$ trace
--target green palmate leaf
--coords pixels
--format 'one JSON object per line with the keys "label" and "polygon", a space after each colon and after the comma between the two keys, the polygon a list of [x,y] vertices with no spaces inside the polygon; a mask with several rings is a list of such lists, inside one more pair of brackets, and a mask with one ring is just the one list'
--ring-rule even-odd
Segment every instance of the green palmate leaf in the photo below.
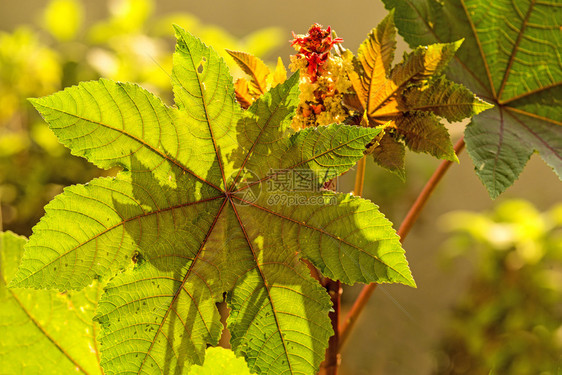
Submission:
{"label": "green palmate leaf", "polygon": [[[496,196],[491,192],[501,192],[511,185],[532,155],[532,151],[517,135],[514,131],[516,129],[502,129],[501,122],[498,124],[497,118],[501,115],[499,109],[495,108],[484,115],[476,118],[472,120],[472,125],[466,129],[466,136],[473,148],[471,155],[475,164],[475,169],[482,180],[487,182],[487,186],[492,196]],[[492,167],[484,161],[492,159],[495,157],[500,158],[509,162],[509,168],[503,168],[497,165],[496,168]]]}
{"label": "green palmate leaf", "polygon": [[298,73],[257,99],[246,112],[236,103],[232,80],[224,62],[214,51],[178,27],[172,82],[177,108],[169,107],[138,86],[103,80],[85,83],[32,102],[62,142],[77,154],[104,168],[119,166],[123,169],[115,178],[98,178],[87,184],[69,187],[46,207],[46,215],[35,228],[12,286],[49,287],[66,290],[82,288],[99,275],[114,275],[102,296],[95,318],[101,323],[102,364],[107,375],[126,372],[187,374],[192,365],[203,363],[207,345],[217,345],[223,329],[216,303],[226,294],[231,314],[228,320],[234,352],[245,356],[253,373],[314,373],[322,359],[332,330],[327,314],[330,307],[330,297],[310,275],[300,258],[306,258],[328,276],[347,282],[414,283],[395,231],[372,202],[322,190],[324,184],[351,168],[364,154],[365,145],[383,130],[379,129],[334,125],[291,134],[290,123],[299,99]]}
{"label": "green palmate leaf", "polygon": [[64,373],[103,374],[99,364],[99,352],[96,337],[99,327],[91,321],[101,289],[97,282],[80,292],[64,293],[18,289],[8,289],[6,285],[16,272],[23,253],[23,249],[26,239],[9,232],[2,232],[0,238],[0,372],[7,374],[59,374]]}
{"label": "green palmate leaf", "polygon": [[392,12],[372,31],[359,49],[353,70],[348,73],[356,96],[346,97],[346,104],[367,119],[370,126],[381,126],[390,121],[395,130],[386,133],[376,147],[370,150],[376,162],[403,178],[404,174],[404,145],[415,151],[428,153],[436,157],[448,160],[457,160],[447,131],[438,118],[443,117],[450,121],[458,121],[490,108],[489,104],[479,99],[463,86],[446,80],[441,74],[463,41],[448,43],[439,43],[417,48],[409,54],[405,54],[403,62],[390,69],[396,43],[395,38],[396,31]]}
{"label": "green palmate leaf", "polygon": [[497,109],[491,113],[478,115],[467,128],[465,136],[468,151],[475,165],[475,169],[491,196],[496,197],[516,180],[533,151],[537,151],[558,175],[562,176],[562,71],[558,48],[562,43],[560,28],[562,21],[562,6],[555,2],[541,2],[530,0],[502,0],[491,3],[480,0],[455,0],[444,2],[435,0],[409,1],[383,0],[388,8],[396,8],[396,21],[400,32],[410,45],[444,42],[465,38],[464,43],[447,73],[450,78],[463,83],[478,95],[495,104]]}

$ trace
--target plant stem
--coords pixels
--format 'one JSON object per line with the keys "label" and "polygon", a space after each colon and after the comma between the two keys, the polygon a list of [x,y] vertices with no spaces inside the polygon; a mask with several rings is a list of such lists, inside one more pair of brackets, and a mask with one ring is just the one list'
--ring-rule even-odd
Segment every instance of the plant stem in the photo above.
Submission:
{"label": "plant stem", "polygon": [[332,325],[335,334],[329,338],[329,345],[326,351],[324,363],[322,363],[319,375],[337,375],[340,363],[339,344],[339,331],[340,311],[342,290],[340,281],[326,278],[324,284],[324,286],[328,292],[332,301],[333,309],[329,314]]}
{"label": "plant stem", "polygon": [[366,157],[364,156],[358,161],[357,166],[355,178],[355,184],[353,194],[356,196],[362,196],[364,184],[365,169],[366,161]]}
{"label": "plant stem", "polygon": [[[340,349],[339,336],[339,330],[341,298],[342,290],[340,281],[337,280],[325,279],[323,283],[331,298],[333,309],[329,314],[332,325],[334,331],[334,335],[330,337],[328,349],[326,351],[325,359],[321,366],[319,375],[336,375],[338,371],[340,360],[339,347]],[[354,194],[356,196],[361,196],[363,191],[365,170],[366,160],[365,156],[358,161],[357,166],[355,179]],[[317,270],[316,272],[317,276],[319,276]]]}
{"label": "plant stem", "polygon": [[[403,243],[412,226],[416,221],[425,204],[451,165],[452,161],[442,161],[426,184],[409,210],[398,231],[400,237],[400,241]],[[362,312],[374,290],[376,289],[377,283],[372,283],[363,287],[363,288],[346,317],[340,329],[339,340],[339,350],[342,349],[361,312]],[[457,156],[463,149],[465,144],[463,136],[455,145],[454,149]]]}

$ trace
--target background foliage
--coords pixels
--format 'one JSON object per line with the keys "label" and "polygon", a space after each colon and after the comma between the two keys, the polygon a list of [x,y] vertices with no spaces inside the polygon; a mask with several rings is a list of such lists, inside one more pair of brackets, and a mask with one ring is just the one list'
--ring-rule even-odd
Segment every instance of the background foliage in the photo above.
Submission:
{"label": "background foliage", "polygon": [[445,254],[448,261],[461,256],[470,258],[475,274],[468,288],[460,293],[459,300],[451,313],[451,319],[442,339],[440,349],[443,353],[438,372],[444,374],[483,373],[490,371],[494,374],[556,374],[560,367],[560,354],[562,350],[562,205],[558,205],[546,212],[540,212],[527,201],[516,200],[503,202],[492,212],[480,213],[455,211],[442,217],[445,227],[455,234],[448,242]]}

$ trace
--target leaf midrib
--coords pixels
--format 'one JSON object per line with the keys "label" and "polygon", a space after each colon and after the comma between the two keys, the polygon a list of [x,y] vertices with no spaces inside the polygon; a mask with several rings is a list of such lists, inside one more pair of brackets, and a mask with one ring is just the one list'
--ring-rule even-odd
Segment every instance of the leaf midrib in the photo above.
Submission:
{"label": "leaf midrib", "polygon": [[[380,41],[378,41],[376,37],[376,33],[372,30],[372,44],[371,41],[371,35],[369,35],[368,43],[373,46],[372,50],[366,47],[368,53],[373,52],[373,65],[370,74],[366,71],[366,76],[369,80],[369,87],[367,91],[365,100],[367,113],[374,113],[378,107],[377,105],[374,110],[371,111],[371,102],[370,98],[374,98],[376,94],[381,87],[375,78],[376,73],[377,69],[377,64],[383,71],[382,76],[384,80],[388,80],[382,59],[382,47]],[[361,57],[365,60],[365,56],[358,56]]]}
{"label": "leaf midrib", "polygon": [[500,106],[498,107],[504,108],[509,111],[511,111],[524,115],[543,121],[551,123],[560,126],[562,126],[562,122],[554,120],[554,119],[541,116],[534,114],[534,113],[519,109],[519,108],[507,106]]}
{"label": "leaf midrib", "polygon": [[[208,112],[207,103],[204,97],[205,90],[201,81],[199,72],[197,74],[197,68],[194,60],[188,43],[185,39],[182,33],[181,37],[184,44],[189,51],[189,57],[192,63],[192,65],[196,74],[198,84],[201,95],[201,102],[203,105],[206,121],[210,134],[217,159],[219,169],[220,169],[224,187],[227,188],[227,185],[221,158],[218,150],[214,133],[211,124],[211,120]],[[223,65],[219,64],[219,71],[218,76],[221,76],[220,68],[221,70]],[[209,57],[207,57],[207,69],[205,69],[205,73],[207,71],[209,63]],[[181,87],[187,92],[189,91],[180,83]],[[219,188],[219,190],[224,191],[224,190]],[[218,86],[218,80],[217,83]]]}
{"label": "leaf midrib", "polygon": [[471,18],[464,0],[459,0],[462,6],[474,37],[476,43],[478,47],[481,58],[484,64],[484,66],[487,76],[493,99],[497,102],[498,98],[493,81],[487,59],[485,54],[479,37],[475,26],[473,22],[472,18]]}
{"label": "leaf midrib", "polygon": [[271,309],[273,310],[273,314],[277,328],[277,332],[276,332],[281,339],[284,348],[284,352],[289,368],[291,375],[293,372],[291,361],[290,361],[287,348],[286,340],[282,333],[282,330],[279,323],[277,315],[278,313],[275,307],[271,294],[270,289],[267,283],[263,272],[259,264],[258,259],[248,235],[234,203],[231,198],[229,200],[241,229],[254,259],[257,268],[260,274],[264,287],[267,291],[269,303],[271,304]]}
{"label": "leaf midrib", "polygon": [[[213,221],[194,258],[181,284],[174,295],[158,328],[151,343],[144,356],[141,364],[136,374],[142,374],[142,369],[153,347],[157,340],[156,340],[162,329],[167,318],[182,290],[185,290],[184,287],[204,247],[213,231],[224,208],[228,199],[225,198],[222,203]],[[208,333],[210,334],[210,331],[206,324],[206,322],[200,313],[201,319],[204,323]],[[197,310],[200,312],[197,306]]]}
{"label": "leaf midrib", "polygon": [[255,141],[253,142],[251,147],[241,165],[232,185],[228,189],[229,193],[236,186],[239,180],[241,174],[247,162],[250,158],[256,145],[257,145],[261,137],[264,133],[266,129],[270,124],[271,120],[273,117],[281,107],[285,100],[290,96],[291,90],[287,90],[281,101],[279,100],[275,110],[271,113],[263,127],[261,128],[259,133]]}
{"label": "leaf midrib", "polygon": [[[558,159],[562,160],[562,153],[557,152],[550,144],[546,142],[539,136],[520,119],[512,113],[510,113],[510,111],[515,109],[509,107],[505,107],[506,111],[507,110],[506,114],[510,115],[510,116],[534,136],[538,139],[539,139],[541,143],[555,155]],[[525,112],[521,113],[521,114],[533,117],[535,117]],[[562,123],[558,124],[562,126]]]}
{"label": "leaf midrib", "polygon": [[[267,91],[267,87],[262,85],[255,72],[255,70],[250,67],[248,63],[239,58],[240,57],[236,54],[230,54],[230,57],[231,56],[247,67],[247,71],[245,68],[244,70],[246,73],[251,75],[253,79],[251,80],[256,83],[254,84],[256,85],[258,90],[262,95],[266,93]],[[255,63],[256,68],[258,67],[259,63]],[[228,49],[227,52],[231,52]],[[237,51],[232,51],[235,52],[239,52]]]}
{"label": "leaf midrib", "polygon": [[[425,25],[427,29],[433,36],[438,43],[443,43],[443,40],[436,34],[434,28],[429,25],[427,21],[422,15],[416,6],[412,4],[412,0],[405,0],[408,4],[414,10],[418,17]],[[486,90],[486,86],[464,62],[455,54],[454,58],[473,79],[480,84],[481,87]],[[482,94],[478,96],[484,97]]]}
{"label": "leaf midrib", "polygon": [[[85,374],[89,374],[69,353],[56,342],[53,337],[51,337],[44,327],[38,322],[24,306],[17,296],[13,290],[7,289],[20,308],[29,319],[42,334],[63,354],[75,367]],[[96,350],[96,357],[98,354]]]}
{"label": "leaf midrib", "polygon": [[87,122],[104,127],[126,136],[137,142],[141,143],[142,145],[151,151],[180,168],[184,172],[188,173],[200,181],[208,185],[221,192],[224,191],[219,187],[199,176],[181,164],[176,160],[163,153],[159,150],[155,148],[141,139],[129,133],[122,129],[115,128],[104,123],[85,118],[76,114],[68,112],[64,110],[50,106],[42,104],[36,103],[36,105],[73,117],[83,121]]}
{"label": "leaf midrib", "polygon": [[513,46],[511,54],[508,61],[508,64],[504,73],[500,87],[497,97],[498,102],[501,101],[502,94],[506,84],[509,76],[511,72],[511,68],[515,59],[515,55],[517,54],[519,47],[521,41],[529,19],[533,10],[536,0],[531,0],[531,2],[519,31],[517,38]]}
{"label": "leaf midrib", "polygon": [[505,100],[501,100],[497,101],[498,105],[506,105],[528,96],[536,94],[562,85],[562,82],[559,81],[545,86],[540,87],[530,91],[526,92]]}
{"label": "leaf midrib", "polygon": [[[392,70],[390,76],[386,78],[386,81],[382,84],[380,86],[376,93],[383,92],[383,98],[378,100],[379,102],[373,110],[373,114],[385,104],[389,100],[396,94],[400,91],[399,90],[410,82],[410,80],[425,70],[425,60],[422,66],[422,70],[417,69],[409,75],[406,76],[407,78],[402,79],[397,82],[393,79],[392,75],[393,71]],[[384,89],[388,87],[392,84],[397,85],[393,90],[391,86],[390,87],[392,91],[388,94],[384,94]],[[437,60],[441,59],[441,53],[434,59]],[[415,57],[415,50],[409,57]],[[403,63],[405,67],[408,61],[406,60]],[[371,115],[368,116],[371,117]]]}
{"label": "leaf midrib", "polygon": [[499,141],[497,147],[497,151],[494,156],[494,162],[492,171],[493,181],[494,194],[501,191],[501,188],[497,189],[498,181],[496,176],[498,167],[498,162],[499,158],[503,145],[504,125],[503,112],[503,108],[499,107],[500,119],[500,125],[498,137],[499,137]]}
{"label": "leaf midrib", "polygon": [[[408,277],[390,265],[385,263],[378,257],[374,255],[367,252],[361,248],[344,240],[344,239],[327,232],[321,229],[308,224],[283,215],[274,211],[268,209],[264,207],[243,199],[237,196],[233,196],[237,199],[246,204],[261,210],[268,213],[276,216],[299,225],[319,232],[323,235],[330,237],[335,240],[349,246],[362,253],[372,258],[381,264],[391,269],[404,278],[404,280],[408,280]],[[397,238],[393,236],[388,238],[378,238],[377,241],[391,240]],[[379,226],[385,226],[384,224]]]}
{"label": "leaf midrib", "polygon": [[[18,284],[32,277],[53,263],[72,252],[81,247],[116,228],[117,228],[131,221],[168,211],[182,208],[194,205],[196,204],[209,202],[214,200],[219,199],[224,197],[224,195],[220,195],[214,197],[203,199],[199,201],[185,203],[178,205],[141,214],[121,221],[117,223],[112,226],[107,228],[101,232],[61,254],[46,264],[38,270],[28,275],[24,278],[19,281]],[[52,230],[50,227],[45,230]]]}
{"label": "leaf midrib", "polygon": [[[433,108],[444,108],[449,107],[468,106],[472,107],[475,103],[474,101],[472,102],[450,103],[440,103],[429,105],[421,105],[408,107],[406,111],[400,111],[384,113],[376,113],[371,116],[372,119],[391,117],[397,117],[403,114],[407,111],[425,111],[429,110]],[[480,103],[476,101],[476,104],[479,104],[485,106],[485,103]]]}

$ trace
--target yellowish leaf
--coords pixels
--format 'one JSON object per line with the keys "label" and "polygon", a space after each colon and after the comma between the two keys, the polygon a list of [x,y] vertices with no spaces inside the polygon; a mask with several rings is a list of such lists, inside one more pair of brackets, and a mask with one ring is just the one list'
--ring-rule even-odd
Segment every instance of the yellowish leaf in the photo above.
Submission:
{"label": "yellowish leaf", "polygon": [[279,57],[277,63],[273,76],[272,87],[274,87],[286,81],[287,77],[287,71],[285,67],[281,58],[282,57]]}
{"label": "yellowish leaf", "polygon": [[430,77],[441,73],[460,46],[461,41],[453,43],[436,44],[416,48],[413,52],[405,56],[404,61],[393,68],[387,81],[376,91],[375,95],[369,97],[369,101],[370,115],[374,115],[376,110],[388,100],[393,98],[402,89],[407,85],[418,84],[425,83]]}
{"label": "yellowish leaf", "polygon": [[234,86],[236,98],[239,104],[245,109],[246,109],[252,104],[255,99],[249,92],[249,86],[248,81],[244,78],[240,78],[235,82]]}
{"label": "yellowish leaf", "polygon": [[343,105],[349,109],[355,111],[359,112],[363,111],[363,108],[360,100],[358,96],[354,93],[344,93],[342,97]]}
{"label": "yellowish leaf", "polygon": [[249,75],[250,77],[249,91],[252,96],[260,96],[267,92],[267,79],[270,73],[269,69],[265,63],[260,59],[253,55],[243,52],[227,50],[228,53],[233,57],[235,61],[245,73]]}
{"label": "yellowish leaf", "polygon": [[345,95],[343,99],[344,105],[351,110],[353,118],[367,117],[362,121],[372,127],[388,126],[389,130],[380,141],[373,140],[370,151],[378,164],[404,178],[404,150],[406,146],[416,152],[425,152],[442,159],[458,161],[446,128],[440,122],[440,116],[454,122],[472,116],[491,107],[488,103],[484,102],[463,86],[449,81],[443,75],[444,70],[461,44],[462,40],[452,43],[436,44],[418,47],[410,53],[405,54],[402,62],[391,68],[396,46],[396,30],[392,11],[368,36],[359,48],[357,57],[353,59],[353,69],[348,70],[347,74],[351,82],[354,93]]}
{"label": "yellowish leaf", "polygon": [[371,121],[374,121],[376,123],[384,122],[395,119],[396,117],[400,117],[404,111],[408,110],[403,104],[399,97],[387,101],[376,111],[375,116],[371,116]]}
{"label": "yellowish leaf", "polygon": [[363,107],[369,115],[375,111],[371,99],[375,97],[378,90],[387,80],[387,76],[393,59],[396,42],[396,30],[393,19],[393,12],[391,12],[379,25],[370,32],[367,38],[360,46],[358,52],[358,56],[354,63],[355,70],[348,73],[348,75]]}

